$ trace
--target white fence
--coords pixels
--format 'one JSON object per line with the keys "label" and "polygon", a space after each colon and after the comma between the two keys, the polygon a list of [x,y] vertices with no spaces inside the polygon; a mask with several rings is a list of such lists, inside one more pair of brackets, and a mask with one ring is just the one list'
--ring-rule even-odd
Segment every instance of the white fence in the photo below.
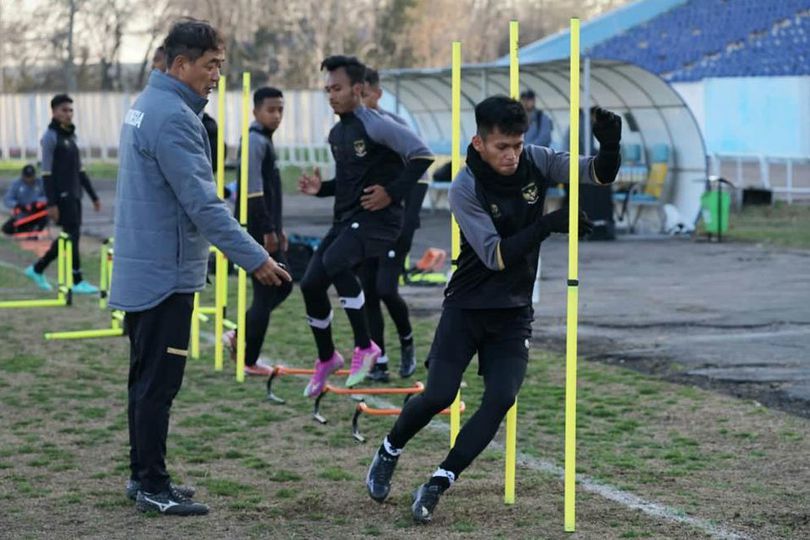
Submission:
{"label": "white fence", "polygon": [[779,198],[791,203],[798,199],[807,200],[810,196],[810,159],[804,158],[741,155],[726,155],[714,154],[709,157],[710,167],[710,174],[723,177],[735,184],[736,188],[756,187],[771,190]]}
{"label": "white fence", "polygon": [[[292,163],[308,163],[312,161],[330,161],[326,138],[335,118],[322,92],[314,91],[291,91],[285,93],[285,116],[280,128],[273,138],[278,148],[285,149],[280,153]],[[137,95],[124,93],[79,93],[74,95],[74,121],[76,125],[80,149],[85,159],[116,159],[120,129],[124,115]],[[40,159],[39,140],[51,119],[50,104],[51,94],[0,94],[0,159]],[[225,127],[225,143],[232,150],[237,146],[240,135],[241,107],[241,91],[229,91],[226,96]],[[223,125],[216,112],[217,97],[215,92],[211,96],[207,111]]]}

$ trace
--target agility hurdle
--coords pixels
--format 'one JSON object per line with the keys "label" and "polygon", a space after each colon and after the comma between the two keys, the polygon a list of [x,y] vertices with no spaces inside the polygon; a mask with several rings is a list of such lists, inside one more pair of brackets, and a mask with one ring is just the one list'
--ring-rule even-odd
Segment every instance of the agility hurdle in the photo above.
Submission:
{"label": "agility hurdle", "polygon": [[45,299],[13,300],[0,302],[0,309],[32,308],[47,307],[63,307],[72,305],[73,269],[72,259],[73,253],[73,247],[69,235],[63,232],[58,236],[58,246],[57,265],[58,269],[57,298],[53,299]]}
{"label": "agility hurdle", "polygon": [[[273,367],[273,369],[267,381],[266,386],[267,391],[266,396],[267,401],[269,401],[280,404],[287,403],[284,399],[274,394],[272,387],[274,381],[279,377],[285,375],[313,375],[315,371],[314,369],[300,368],[292,368],[278,365]],[[344,369],[334,371],[333,375],[342,376],[346,376],[350,374],[350,370]]]}
{"label": "agility hurdle", "polygon": [[[193,359],[199,357],[199,322],[209,322],[207,315],[214,315],[214,371],[221,371],[223,367],[223,360],[224,352],[222,339],[224,327],[234,331],[237,325],[226,318],[228,281],[227,268],[227,261],[224,254],[214,246],[210,246],[209,252],[215,255],[214,287],[215,291],[215,306],[202,306],[196,297],[192,325],[190,354]],[[225,161],[226,157],[224,137],[226,126],[226,109],[225,104],[227,87],[226,76],[221,76],[218,82],[217,97],[217,117],[218,125],[216,147],[217,158],[216,181],[217,194],[220,199],[224,199],[225,180]]]}
{"label": "agility hurdle", "polygon": [[374,395],[405,395],[407,400],[410,395],[418,394],[424,391],[424,385],[417,381],[412,386],[396,388],[397,387],[350,388],[340,387],[332,385],[326,385],[321,393],[316,399],[313,406],[313,418],[318,422],[322,424],[327,424],[327,419],[320,414],[320,405],[322,400],[327,394],[346,395],[352,396],[352,399],[359,399],[355,396]]}
{"label": "agility hurdle", "polygon": [[[48,332],[43,335],[46,340],[78,339],[96,338],[119,337],[124,335],[124,312],[117,310],[113,310],[110,315],[110,328],[70,331]],[[100,309],[106,310],[108,306],[109,289],[112,277],[113,251],[113,238],[103,240],[100,256],[99,287],[100,291],[99,304]]]}
{"label": "agility hurdle", "polygon": [[[402,408],[375,408],[368,406],[364,401],[357,404],[352,421],[352,436],[359,442],[363,443],[367,439],[359,433],[359,419],[362,414],[366,414],[370,416],[398,416],[401,412]],[[461,401],[459,405],[459,409],[461,413],[465,412],[466,408],[465,402]],[[446,415],[450,414],[450,408],[442,409],[439,414]],[[405,401],[407,401],[411,396],[406,394]]]}

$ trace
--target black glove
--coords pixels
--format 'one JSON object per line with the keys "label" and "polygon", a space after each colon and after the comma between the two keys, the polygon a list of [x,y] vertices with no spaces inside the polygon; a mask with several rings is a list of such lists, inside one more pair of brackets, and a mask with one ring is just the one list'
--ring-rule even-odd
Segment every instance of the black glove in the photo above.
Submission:
{"label": "black glove", "polygon": [[[557,210],[541,216],[538,221],[542,222],[549,232],[564,233],[569,233],[569,210],[567,205]],[[593,229],[593,223],[584,211],[580,209],[579,214],[579,236],[584,236],[591,233]]]}
{"label": "black glove", "polygon": [[617,151],[621,139],[622,121],[620,116],[600,107],[596,107],[594,111],[594,121],[592,127],[592,132],[594,136],[600,143],[600,150],[603,149],[607,151]]}

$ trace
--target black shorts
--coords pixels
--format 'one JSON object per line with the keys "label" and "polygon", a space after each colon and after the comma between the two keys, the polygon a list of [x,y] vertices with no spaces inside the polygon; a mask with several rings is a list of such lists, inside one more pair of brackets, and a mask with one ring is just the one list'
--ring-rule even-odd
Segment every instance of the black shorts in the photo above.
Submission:
{"label": "black shorts", "polygon": [[458,369],[466,369],[473,356],[478,354],[479,364],[478,374],[483,375],[487,370],[499,368],[499,360],[507,356],[512,360],[521,360],[527,363],[532,333],[533,309],[529,306],[503,309],[463,309],[455,307],[444,307],[425,365],[448,363]]}
{"label": "black shorts", "polygon": [[376,213],[362,212],[350,219],[333,225],[322,240],[315,255],[322,258],[327,272],[332,275],[344,270],[353,269],[366,259],[379,257],[388,252],[400,234],[401,228],[401,219],[386,212]]}

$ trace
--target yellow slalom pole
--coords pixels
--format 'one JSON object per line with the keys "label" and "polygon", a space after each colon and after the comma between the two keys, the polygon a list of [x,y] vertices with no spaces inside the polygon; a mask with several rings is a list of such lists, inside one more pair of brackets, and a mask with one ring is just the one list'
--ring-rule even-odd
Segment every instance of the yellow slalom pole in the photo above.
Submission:
{"label": "yellow slalom pole", "polygon": [[[508,411],[506,419],[505,462],[504,497],[504,504],[514,504],[515,500],[516,441],[517,433],[517,397],[514,404]],[[518,21],[511,21],[509,29],[510,71],[510,96],[514,99],[519,99],[519,61],[518,57],[519,27]]]}
{"label": "yellow slalom pole", "polygon": [[[243,77],[241,143],[239,195],[240,203],[239,221],[243,228],[247,226],[248,175],[249,145],[249,125],[251,81],[250,72],[244,72]],[[244,381],[246,318],[246,299],[247,277],[245,270],[240,268],[238,274],[237,327],[237,346],[236,379],[239,383]]]}
{"label": "yellow slalom pole", "polygon": [[[224,254],[216,248],[215,253],[215,276],[214,280],[215,292],[215,344],[214,367],[216,371],[221,371],[223,367],[223,345],[222,338],[225,313],[225,307],[227,300],[222,280],[227,280],[227,268]],[[224,184],[225,146],[224,141],[226,125],[225,120],[225,109],[227,84],[226,79],[223,75],[218,81],[217,106],[218,131],[217,136],[217,169],[216,174],[217,194],[220,198],[224,198]]]}
{"label": "yellow slalom pole", "polygon": [[[455,40],[452,44],[452,85],[451,89],[452,113],[451,117],[452,123],[451,173],[454,180],[461,168],[461,155],[460,151],[461,137],[461,42]],[[456,438],[460,430],[461,400],[461,394],[460,389],[451,405],[450,422],[450,448],[454,446]],[[455,218],[451,214],[451,250],[452,268],[455,270],[460,252],[460,231]]]}
{"label": "yellow slalom pole", "polygon": [[578,18],[571,18],[570,26],[570,141],[569,182],[570,186],[569,199],[569,253],[567,299],[566,369],[565,421],[564,507],[564,531],[575,532],[576,462],[576,406],[577,372],[578,294],[578,233],[579,199],[579,162],[580,56],[580,22]]}
{"label": "yellow slalom pole", "polygon": [[199,358],[200,340],[200,315],[199,308],[200,304],[199,293],[194,293],[193,308],[191,320],[191,339],[189,355],[193,360]]}

